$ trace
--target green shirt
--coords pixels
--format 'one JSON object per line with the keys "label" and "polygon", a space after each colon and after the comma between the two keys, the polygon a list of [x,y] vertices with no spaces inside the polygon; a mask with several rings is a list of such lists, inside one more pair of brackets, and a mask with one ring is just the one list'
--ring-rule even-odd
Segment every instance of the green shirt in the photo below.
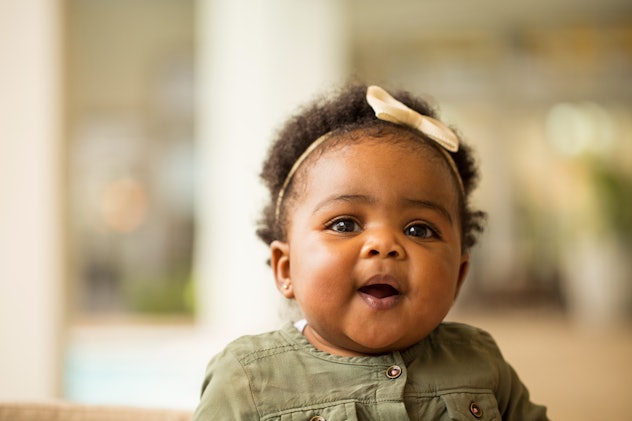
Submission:
{"label": "green shirt", "polygon": [[455,323],[443,323],[424,339],[406,350],[378,356],[340,357],[316,350],[292,324],[287,323],[281,330],[237,339],[210,361],[203,386],[201,401],[194,416],[194,421],[211,420],[280,420],[284,421],[313,420],[507,420],[526,421],[547,419],[545,408],[531,403],[528,392],[513,370],[505,361],[491,336],[477,328]]}

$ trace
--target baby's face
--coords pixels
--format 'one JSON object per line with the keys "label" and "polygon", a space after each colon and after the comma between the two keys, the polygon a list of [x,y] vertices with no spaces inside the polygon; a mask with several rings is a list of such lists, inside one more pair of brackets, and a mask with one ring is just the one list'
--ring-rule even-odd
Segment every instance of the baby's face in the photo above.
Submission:
{"label": "baby's face", "polygon": [[469,255],[462,253],[457,191],[448,165],[438,153],[411,140],[404,144],[395,144],[387,138],[377,139],[366,137],[361,141],[334,146],[305,168],[305,188],[290,211],[287,243],[273,242],[272,247],[272,264],[280,291],[287,297],[296,299],[308,322],[305,335],[316,348],[336,355],[357,355],[376,354],[403,349],[421,340],[442,321],[451,307],[467,271]]}

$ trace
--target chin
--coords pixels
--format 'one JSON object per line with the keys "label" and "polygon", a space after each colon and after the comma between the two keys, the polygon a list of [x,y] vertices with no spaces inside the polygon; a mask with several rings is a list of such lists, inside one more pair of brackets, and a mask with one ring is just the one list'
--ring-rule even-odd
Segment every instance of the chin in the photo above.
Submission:
{"label": "chin", "polygon": [[395,351],[401,351],[413,345],[418,340],[406,340],[402,339],[396,340],[384,338],[386,339],[380,340],[363,341],[357,343],[357,351],[369,355],[376,355],[389,353]]}

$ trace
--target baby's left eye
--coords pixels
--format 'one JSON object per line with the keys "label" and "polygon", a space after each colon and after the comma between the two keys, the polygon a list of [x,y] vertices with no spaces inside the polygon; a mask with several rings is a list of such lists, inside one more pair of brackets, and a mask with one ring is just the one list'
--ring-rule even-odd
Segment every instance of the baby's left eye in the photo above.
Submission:
{"label": "baby's left eye", "polygon": [[432,238],[437,236],[437,232],[429,226],[425,224],[413,224],[408,226],[404,229],[404,233],[408,236],[425,239]]}

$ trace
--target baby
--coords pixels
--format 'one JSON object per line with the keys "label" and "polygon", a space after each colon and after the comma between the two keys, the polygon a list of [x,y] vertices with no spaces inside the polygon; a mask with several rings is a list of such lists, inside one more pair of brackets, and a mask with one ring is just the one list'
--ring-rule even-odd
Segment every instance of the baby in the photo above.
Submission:
{"label": "baby", "polygon": [[194,420],[260,419],[265,420],[547,420],[545,408],[530,402],[528,391],[505,360],[489,334],[464,324],[443,322],[465,280],[470,261],[469,252],[482,228],[484,213],[471,208],[469,200],[478,173],[470,149],[464,145],[454,131],[436,119],[428,104],[402,91],[394,98],[380,87],[351,85],[331,97],[317,101],[289,120],[271,148],[261,174],[271,194],[257,233],[270,247],[270,262],[278,290],[299,306],[303,318],[274,332],[237,339],[210,361]]}

